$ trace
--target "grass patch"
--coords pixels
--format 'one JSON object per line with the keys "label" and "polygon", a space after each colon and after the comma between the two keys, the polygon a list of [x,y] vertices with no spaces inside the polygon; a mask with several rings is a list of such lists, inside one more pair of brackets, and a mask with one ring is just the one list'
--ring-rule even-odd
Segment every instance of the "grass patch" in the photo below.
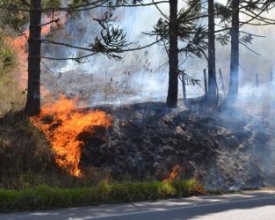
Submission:
{"label": "grass patch", "polygon": [[205,190],[201,184],[197,184],[199,183],[194,179],[190,179],[186,180],[183,181],[181,180],[176,180],[172,182],[173,187],[176,189],[177,189],[176,194],[177,197],[186,197],[190,195],[190,194],[193,195],[199,194],[197,195],[205,194]]}
{"label": "grass patch", "polygon": [[[155,181],[147,182],[110,183],[103,182],[96,186],[91,187],[73,188],[59,188],[42,185],[34,187],[31,187],[20,190],[8,190],[0,189],[0,212],[36,210],[71,207],[104,204],[109,203],[117,203],[164,199],[178,197],[183,190],[185,192],[184,196],[188,196],[200,194],[204,194],[204,191],[197,191],[198,188],[203,188],[194,180],[180,180],[168,183]],[[183,188],[184,185],[188,188]]]}

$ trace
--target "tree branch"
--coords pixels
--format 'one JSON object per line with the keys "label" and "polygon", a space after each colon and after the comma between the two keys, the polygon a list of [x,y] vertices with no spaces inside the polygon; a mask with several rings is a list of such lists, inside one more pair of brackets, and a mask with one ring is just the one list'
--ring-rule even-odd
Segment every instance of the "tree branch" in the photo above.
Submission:
{"label": "tree branch", "polygon": [[244,46],[250,51],[255,54],[259,56],[261,56],[261,55],[253,50],[245,44],[243,42],[239,42],[240,44]]}

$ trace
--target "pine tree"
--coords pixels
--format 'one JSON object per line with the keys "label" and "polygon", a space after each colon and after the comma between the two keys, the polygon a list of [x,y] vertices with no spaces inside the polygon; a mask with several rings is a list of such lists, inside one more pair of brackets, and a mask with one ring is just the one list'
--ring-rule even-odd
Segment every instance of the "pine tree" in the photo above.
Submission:
{"label": "pine tree", "polygon": [[168,53],[169,61],[169,76],[168,93],[166,102],[167,106],[172,108],[177,107],[178,91],[178,22],[177,13],[178,1],[176,0],[170,0],[169,2],[170,10],[169,31],[169,55]]}
{"label": "pine tree", "polygon": [[217,92],[216,73],[216,65],[215,58],[216,60],[215,53],[215,17],[214,0],[208,0],[208,88],[207,101],[211,104],[215,102],[217,96]]}
{"label": "pine tree", "polygon": [[27,115],[32,116],[39,114],[40,110],[40,73],[41,39],[41,8],[42,10],[41,0],[31,0],[30,4],[29,17],[30,15],[29,35],[28,42],[29,46],[28,57],[28,85],[27,100],[25,108]]}
{"label": "pine tree", "polygon": [[228,98],[230,102],[234,101],[238,93],[238,86],[239,66],[239,22],[240,24],[239,17],[239,0],[232,0],[231,5],[232,11],[231,28],[230,32],[231,36],[231,49],[230,70],[230,78],[229,87]]}

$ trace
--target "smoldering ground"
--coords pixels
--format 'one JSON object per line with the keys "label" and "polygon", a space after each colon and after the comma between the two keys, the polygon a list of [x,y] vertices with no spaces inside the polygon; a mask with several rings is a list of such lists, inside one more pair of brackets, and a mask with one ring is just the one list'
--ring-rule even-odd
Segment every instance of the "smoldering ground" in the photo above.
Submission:
{"label": "smoldering ground", "polygon": [[[63,93],[70,97],[80,96],[92,106],[107,104],[103,109],[113,116],[114,122],[109,130],[101,131],[93,138],[83,136],[87,146],[83,149],[82,164],[83,168],[90,166],[108,170],[114,178],[122,179],[126,176],[135,179],[155,178],[160,179],[165,178],[174,165],[178,164],[186,168],[181,177],[194,176],[200,179],[208,189],[226,189],[253,188],[261,186],[274,185],[273,179],[275,163],[274,120],[273,116],[274,112],[274,83],[266,84],[269,80],[269,73],[273,70],[272,47],[269,43],[273,38],[268,34],[265,42],[263,37],[255,40],[255,49],[261,56],[256,55],[241,47],[240,88],[240,96],[232,108],[222,110],[218,108],[211,113],[188,111],[185,106],[180,104],[178,108],[173,110],[167,109],[164,103],[167,91],[168,77],[167,55],[164,48],[157,45],[149,49],[122,55],[124,59],[118,62],[110,60],[102,55],[95,56],[82,63],[78,63],[74,61],[43,61],[43,83],[53,96]],[[140,45],[145,45],[153,40],[139,33],[143,31],[148,31],[160,16],[158,10],[151,8],[143,9],[122,9],[118,11],[118,20],[115,25],[121,24],[129,34],[129,40],[134,42],[133,46]],[[86,46],[101,31],[92,17],[103,14],[103,10],[97,10],[94,14],[84,13],[76,18],[66,20],[61,28],[54,31],[52,36],[56,39],[68,39],[71,44]],[[217,68],[221,68],[224,76],[226,91],[228,87],[230,51],[227,47],[217,47]],[[205,61],[196,59],[184,60],[180,60],[187,72],[195,78],[199,78],[203,82],[203,69],[208,67]],[[73,57],[86,54],[71,48],[55,47],[45,45],[43,50],[46,55],[61,57]],[[204,91],[198,86],[188,86],[187,90],[190,97],[202,95]],[[270,29],[257,30],[257,34],[261,34],[270,33]],[[261,85],[256,85],[255,78],[257,72],[260,76]]]}

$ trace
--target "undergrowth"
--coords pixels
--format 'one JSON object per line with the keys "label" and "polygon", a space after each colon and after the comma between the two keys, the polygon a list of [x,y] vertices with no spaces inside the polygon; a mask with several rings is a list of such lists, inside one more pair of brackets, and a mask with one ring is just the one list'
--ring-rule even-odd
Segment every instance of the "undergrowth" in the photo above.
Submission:
{"label": "undergrowth", "polygon": [[54,157],[50,149],[49,144],[40,132],[30,123],[28,119],[23,112],[14,113],[10,112],[0,119],[0,187],[11,188],[17,187],[22,184],[20,180],[22,176],[31,173],[35,175],[39,174],[40,175],[53,169],[54,169]]}
{"label": "undergrowth", "polygon": [[163,199],[174,197],[181,197],[205,193],[203,187],[195,180],[179,180],[171,182],[158,182],[153,180],[145,182],[133,182],[129,181],[117,182],[112,179],[107,171],[99,170],[93,167],[86,168],[84,174],[81,178],[76,178],[71,176],[56,165],[54,152],[51,149],[50,144],[46,139],[43,133],[33,126],[28,117],[24,114],[25,94],[19,87],[17,78],[18,74],[14,68],[17,64],[16,57],[13,50],[3,43],[0,35],[0,142],[0,212],[20,211],[78,206],[91,205],[96,205],[106,203],[116,203],[149,200]]}
{"label": "undergrowth", "polygon": [[83,176],[80,178],[73,177],[56,165],[54,155],[48,142],[42,133],[33,126],[23,112],[9,112],[0,121],[0,212],[20,211],[55,208],[114,203],[163,199],[174,197],[182,197],[206,193],[203,188],[196,180],[177,180],[170,182],[153,181],[133,182],[130,180],[121,182],[117,182],[111,178],[109,173],[91,167],[83,171]]}

